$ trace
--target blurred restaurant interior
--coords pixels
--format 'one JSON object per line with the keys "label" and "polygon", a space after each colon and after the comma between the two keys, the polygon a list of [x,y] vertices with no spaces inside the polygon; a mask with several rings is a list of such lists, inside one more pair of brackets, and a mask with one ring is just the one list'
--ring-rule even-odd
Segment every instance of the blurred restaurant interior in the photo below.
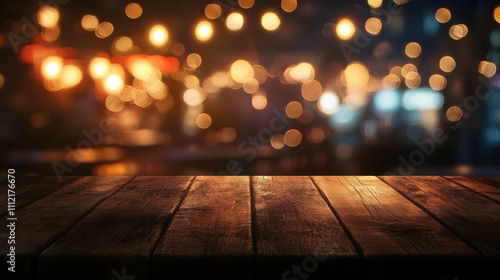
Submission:
{"label": "blurred restaurant interior", "polygon": [[18,174],[49,175],[198,175],[220,174],[241,175],[500,175],[500,74],[497,70],[500,60],[500,6],[489,0],[356,0],[185,0],[181,1],[123,0],[82,1],[72,0],[3,0],[0,4],[0,112],[1,170],[15,168]]}

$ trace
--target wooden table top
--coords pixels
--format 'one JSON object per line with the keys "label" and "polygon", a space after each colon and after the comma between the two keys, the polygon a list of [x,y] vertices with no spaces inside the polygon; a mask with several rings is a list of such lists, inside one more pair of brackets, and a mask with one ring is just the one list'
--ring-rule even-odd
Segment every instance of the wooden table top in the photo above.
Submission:
{"label": "wooden table top", "polygon": [[[500,177],[420,176],[138,176],[82,176],[64,177],[63,183],[53,176],[26,176],[15,179],[15,211],[8,216],[8,183],[6,177],[0,177],[0,246],[2,263],[7,262],[14,245],[16,273],[8,272],[9,279],[128,279],[292,279],[500,279]],[[4,230],[14,222],[15,231]],[[12,238],[16,244],[8,244]]]}

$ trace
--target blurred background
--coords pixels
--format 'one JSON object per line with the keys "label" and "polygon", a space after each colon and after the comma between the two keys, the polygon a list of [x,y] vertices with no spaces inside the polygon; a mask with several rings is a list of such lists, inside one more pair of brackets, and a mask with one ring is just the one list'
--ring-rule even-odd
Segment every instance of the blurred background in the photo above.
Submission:
{"label": "blurred background", "polygon": [[500,60],[500,6],[489,0],[466,1],[406,0],[281,0],[137,1],[111,0],[95,1],[53,0],[47,1],[3,0],[0,4],[0,148],[2,172],[14,167],[18,173],[48,175],[194,175],[221,174],[244,175],[324,175],[443,174],[500,175],[500,75],[496,73]]}

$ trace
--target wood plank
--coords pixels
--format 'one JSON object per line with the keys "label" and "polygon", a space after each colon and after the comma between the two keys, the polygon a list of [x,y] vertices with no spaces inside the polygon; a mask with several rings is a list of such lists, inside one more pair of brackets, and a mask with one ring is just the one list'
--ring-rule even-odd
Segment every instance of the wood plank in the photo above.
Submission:
{"label": "wood plank", "polygon": [[151,270],[150,279],[166,279],[167,275],[181,275],[186,279],[250,279],[253,251],[251,229],[251,210],[250,201],[249,178],[240,176],[207,176],[196,178],[180,208],[175,214],[170,226],[151,257]]}
{"label": "wood plank", "polygon": [[[19,178],[16,177],[15,184],[15,196],[16,208],[17,210],[45,196],[69,183],[70,183],[82,177],[72,176],[63,177],[62,181],[59,180],[57,176],[24,176]],[[0,191],[0,217],[7,215],[7,182],[4,182]]]}
{"label": "wood plank", "polygon": [[[16,235],[15,243],[16,263],[16,279],[31,279],[35,277],[34,272],[36,268],[34,260],[40,252],[46,248],[55,240],[109,196],[125,184],[131,180],[131,177],[103,177],[89,176],[78,180],[63,187],[23,208],[16,211],[15,231]],[[2,243],[0,246],[2,252],[8,252],[9,245]],[[3,218],[0,222],[0,228],[6,228],[7,224],[7,220]],[[0,261],[6,264],[7,258],[6,253],[0,256]]]}
{"label": "wood plank", "polygon": [[444,176],[445,178],[470,189],[487,197],[499,203],[500,203],[500,177],[486,176],[472,176],[468,177],[462,176]]}
{"label": "wood plank", "polygon": [[499,204],[455,183],[449,181],[444,178],[436,176],[418,176],[406,177],[382,176],[381,178],[399,192],[419,206],[424,209],[472,247],[479,251],[485,258],[488,264],[492,262],[500,263],[500,204]]}
{"label": "wood plank", "polygon": [[336,279],[340,276],[350,275],[355,278],[360,260],[355,248],[339,222],[309,178],[302,176],[272,176],[258,176],[252,178],[255,213],[255,239],[258,254],[257,261],[257,279],[305,279],[305,277]]}
{"label": "wood plank", "polygon": [[138,279],[147,279],[148,269],[148,259],[156,243],[165,230],[165,226],[169,221],[174,210],[185,194],[193,178],[185,176],[174,177],[158,176],[141,176],[135,178],[105,201],[58,239],[39,256],[38,263],[39,272],[38,279],[100,279],[113,278],[113,269],[121,275],[121,268],[125,268],[126,275],[134,276]]}
{"label": "wood plank", "polygon": [[[365,265],[366,277],[376,275],[381,278],[386,278],[408,279],[408,271],[413,271],[411,276],[420,279],[429,279],[433,278],[444,279],[448,277],[469,275],[472,270],[480,271],[478,264],[480,260],[480,255],[443,226],[392,188],[374,176],[312,176],[313,180],[328,200],[359,245],[362,252]],[[469,261],[476,260],[473,267]]]}

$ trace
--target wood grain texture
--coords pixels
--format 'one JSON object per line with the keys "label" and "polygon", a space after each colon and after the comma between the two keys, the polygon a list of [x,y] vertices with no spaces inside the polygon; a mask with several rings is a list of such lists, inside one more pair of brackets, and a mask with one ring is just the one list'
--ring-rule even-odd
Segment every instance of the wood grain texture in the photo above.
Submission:
{"label": "wood grain texture", "polygon": [[[62,181],[55,176],[25,176],[18,178],[16,176],[15,185],[16,209],[20,209],[38,199],[45,196],[69,183],[70,183],[82,177],[72,176],[62,177]],[[0,217],[1,217],[7,214],[7,189],[8,185],[6,180],[2,185],[0,192]]]}
{"label": "wood grain texture", "polygon": [[[41,251],[47,247],[89,212],[97,205],[118,189],[129,181],[132,177],[104,177],[88,176],[69,184],[34,202],[16,212],[17,221],[16,222],[16,266],[18,270],[16,274],[16,279],[29,279],[34,277],[34,273],[36,269],[33,261]],[[7,252],[8,245],[3,242],[0,246],[2,252]],[[3,218],[0,222],[0,228],[6,228],[7,221]],[[0,261],[6,263],[6,254],[0,255]]]}
{"label": "wood grain texture", "polygon": [[[378,273],[388,277],[399,278],[408,279],[408,271],[413,271],[412,277],[420,279],[427,279],[444,277],[449,274],[462,275],[464,271],[463,266],[471,262],[468,260],[480,261],[480,255],[443,226],[392,188],[374,176],[312,176],[313,180],[324,194],[354,238],[361,249],[366,266],[365,271],[369,275],[373,276]],[[459,262],[460,258],[467,258],[467,262]],[[433,257],[424,260],[428,255]],[[474,269],[470,266],[467,270]]]}
{"label": "wood grain texture", "polygon": [[[157,176],[124,177],[69,177],[74,182],[58,184],[52,177],[19,177],[19,197],[26,202],[16,213],[16,279],[101,279],[105,280],[174,279],[180,276],[185,279],[286,279],[290,280],[339,279],[495,279],[500,261],[500,205],[495,199],[500,177],[414,176],[409,177],[337,176],[207,176],[199,177]],[[5,263],[9,245],[0,231],[0,261]],[[7,228],[5,215],[0,222],[0,227]]]}
{"label": "wood grain texture", "polygon": [[405,177],[383,176],[382,179],[409,199],[423,208],[451,230],[469,244],[474,247],[483,255],[487,257],[500,257],[500,205],[464,187],[440,177],[434,176],[423,176]]}
{"label": "wood grain texture", "polygon": [[172,275],[181,275],[187,279],[195,279],[199,277],[221,279],[248,279],[252,276],[251,269],[253,251],[251,229],[251,208],[249,178],[240,176],[214,177],[202,177],[196,178],[181,206],[175,214],[170,226],[151,257],[151,279],[165,279]]}
{"label": "wood grain texture", "polygon": [[[258,279],[287,279],[293,277],[309,277],[313,275],[317,277],[329,277],[345,275],[349,275],[355,271],[358,255],[349,238],[321,195],[308,177],[298,176],[257,176],[252,178],[255,213],[255,241],[257,246],[258,258],[257,263]],[[330,272],[335,272],[332,276],[324,267],[331,267]]]}
{"label": "wood grain texture", "polygon": [[445,178],[470,189],[487,197],[499,203],[500,203],[500,178],[491,176],[474,176],[470,177],[458,176],[444,176]]}
{"label": "wood grain texture", "polygon": [[[140,176],[135,178],[97,207],[42,253],[39,257],[38,263],[40,280],[48,279],[111,279],[113,270],[121,272],[121,267],[125,268],[126,274],[134,276],[138,279],[147,279],[149,256],[168,222],[175,208],[185,194],[193,177]],[[60,265],[61,269],[52,269]]]}

